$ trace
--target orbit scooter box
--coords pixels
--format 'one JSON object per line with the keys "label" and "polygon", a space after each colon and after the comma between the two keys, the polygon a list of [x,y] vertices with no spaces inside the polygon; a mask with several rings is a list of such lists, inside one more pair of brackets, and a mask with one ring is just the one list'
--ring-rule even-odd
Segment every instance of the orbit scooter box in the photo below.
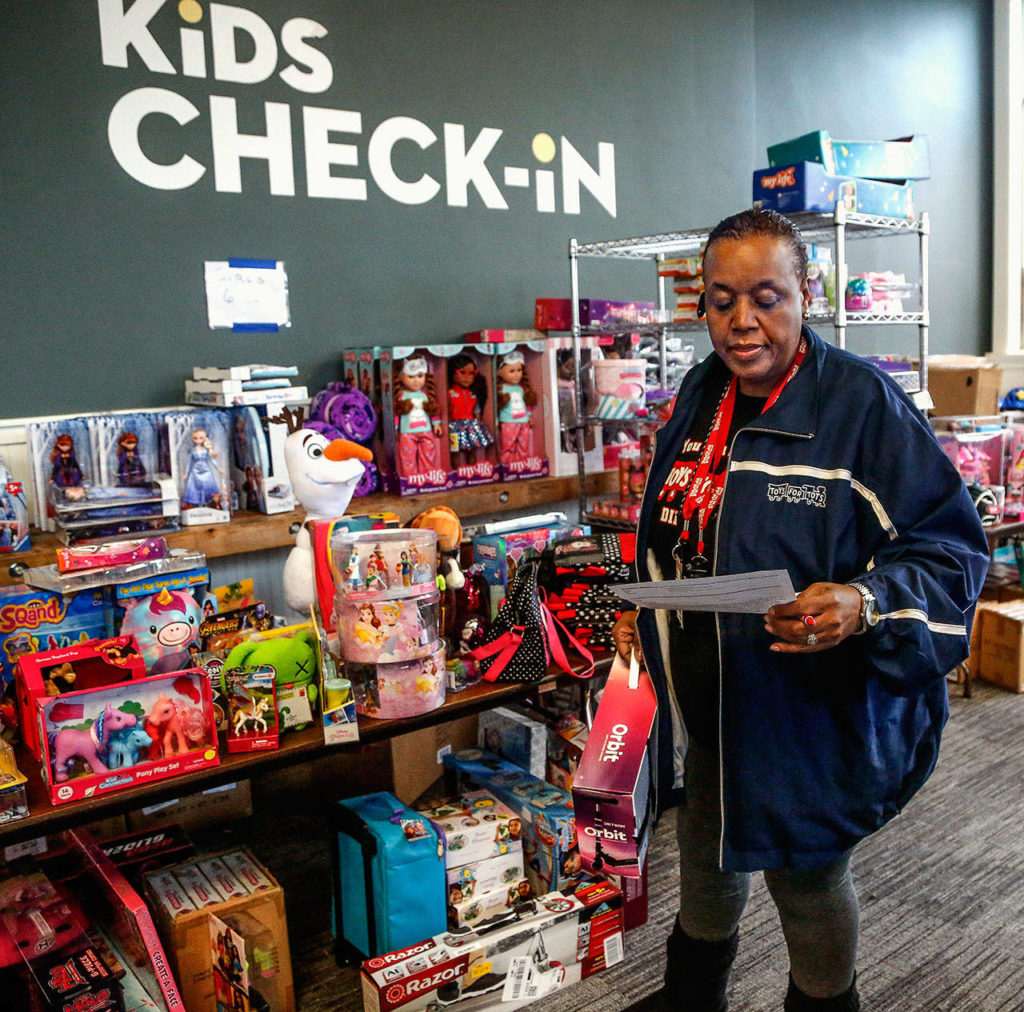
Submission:
{"label": "orbit scooter box", "polygon": [[622,895],[616,887],[603,879],[582,884],[572,896],[555,892],[521,904],[499,916],[470,928],[445,932],[401,950],[368,959],[361,965],[364,1012],[415,1012],[453,1007],[463,1012],[517,1009],[620,962],[623,957]]}
{"label": "orbit scooter box", "polygon": [[656,754],[657,704],[654,690],[648,674],[634,663],[631,670],[616,656],[572,786],[580,853],[583,867],[594,872],[636,878],[642,875],[648,843],[649,815],[653,807],[651,796],[651,757]]}

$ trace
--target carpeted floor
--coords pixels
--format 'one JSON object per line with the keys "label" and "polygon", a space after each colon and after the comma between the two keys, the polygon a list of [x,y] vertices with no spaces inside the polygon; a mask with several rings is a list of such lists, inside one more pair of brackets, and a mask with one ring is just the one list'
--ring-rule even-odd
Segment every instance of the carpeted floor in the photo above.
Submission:
{"label": "carpeted floor", "polygon": [[[903,815],[858,848],[855,870],[862,911],[859,980],[864,1010],[881,1012],[1005,1012],[1024,1007],[1024,700],[981,682],[970,700],[961,697],[959,687],[952,687],[951,718],[936,773]],[[299,1012],[357,1012],[362,1006],[357,973],[336,967],[332,955],[326,827],[320,812],[293,809],[289,819],[256,817],[245,838],[285,886]],[[673,819],[666,817],[658,827],[651,849],[649,922],[626,936],[626,960],[610,970],[533,1005],[545,1012],[619,1012],[657,988],[662,970],[662,950],[677,904]],[[778,921],[759,876],[741,927],[740,950],[730,987],[731,1009],[755,1011],[781,1009],[788,965]]]}

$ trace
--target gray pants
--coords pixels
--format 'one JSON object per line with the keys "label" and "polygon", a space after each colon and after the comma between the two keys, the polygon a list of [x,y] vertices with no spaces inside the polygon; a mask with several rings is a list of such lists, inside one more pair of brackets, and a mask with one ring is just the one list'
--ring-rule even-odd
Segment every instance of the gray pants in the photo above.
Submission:
{"label": "gray pants", "polygon": [[[847,853],[834,863],[811,869],[777,869],[763,871],[766,886],[778,910],[789,955],[791,975],[799,988],[812,997],[829,997],[846,992],[854,977],[859,923],[859,908]],[[687,805],[677,813],[681,887],[679,925],[691,937],[708,941],[728,938],[737,927],[749,896],[750,873],[721,871],[717,865],[721,823],[717,753],[690,742],[686,764]]]}

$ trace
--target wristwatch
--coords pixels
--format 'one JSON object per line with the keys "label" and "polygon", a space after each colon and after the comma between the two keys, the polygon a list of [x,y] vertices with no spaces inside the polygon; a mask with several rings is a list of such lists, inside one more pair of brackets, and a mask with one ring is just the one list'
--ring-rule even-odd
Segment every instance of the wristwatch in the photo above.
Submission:
{"label": "wristwatch", "polygon": [[874,627],[878,624],[880,616],[877,600],[868,588],[858,582],[852,582],[847,585],[856,590],[861,597],[860,621],[853,634],[861,634]]}

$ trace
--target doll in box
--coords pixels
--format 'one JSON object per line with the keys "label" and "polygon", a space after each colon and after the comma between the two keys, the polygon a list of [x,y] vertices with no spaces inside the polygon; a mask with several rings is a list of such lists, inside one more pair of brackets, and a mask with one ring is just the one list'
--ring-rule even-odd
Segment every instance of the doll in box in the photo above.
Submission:
{"label": "doll in box", "polygon": [[218,476],[221,471],[215,460],[211,442],[205,429],[197,428],[191,434],[192,448],[189,452],[186,479],[181,501],[184,508],[210,505],[218,509],[222,508],[220,504],[221,493]]}
{"label": "doll in box", "polygon": [[51,475],[51,480],[54,485],[60,488],[71,488],[80,486],[82,482],[82,471],[77,460],[74,441],[68,433],[60,433],[56,438],[50,460],[52,466]]}
{"label": "doll in box", "polygon": [[441,467],[440,445],[441,427],[440,412],[433,385],[433,379],[428,372],[426,359],[418,356],[406,359],[394,377],[394,409],[396,422],[398,461],[401,472],[405,477],[439,471]]}
{"label": "doll in box", "polygon": [[532,411],[537,402],[537,397],[525,373],[524,357],[521,350],[512,350],[501,357],[497,371],[497,393],[500,460],[505,465],[518,461],[523,461],[533,455]]}
{"label": "doll in box", "polygon": [[138,437],[134,432],[126,431],[119,436],[117,443],[117,484],[121,486],[140,486],[147,484],[147,472],[142,459],[138,451]]}
{"label": "doll in box", "polygon": [[454,466],[476,463],[478,451],[491,445],[495,441],[481,421],[488,394],[486,382],[475,361],[469,354],[462,352],[448,359],[449,395],[449,408],[448,421],[450,449]]}

